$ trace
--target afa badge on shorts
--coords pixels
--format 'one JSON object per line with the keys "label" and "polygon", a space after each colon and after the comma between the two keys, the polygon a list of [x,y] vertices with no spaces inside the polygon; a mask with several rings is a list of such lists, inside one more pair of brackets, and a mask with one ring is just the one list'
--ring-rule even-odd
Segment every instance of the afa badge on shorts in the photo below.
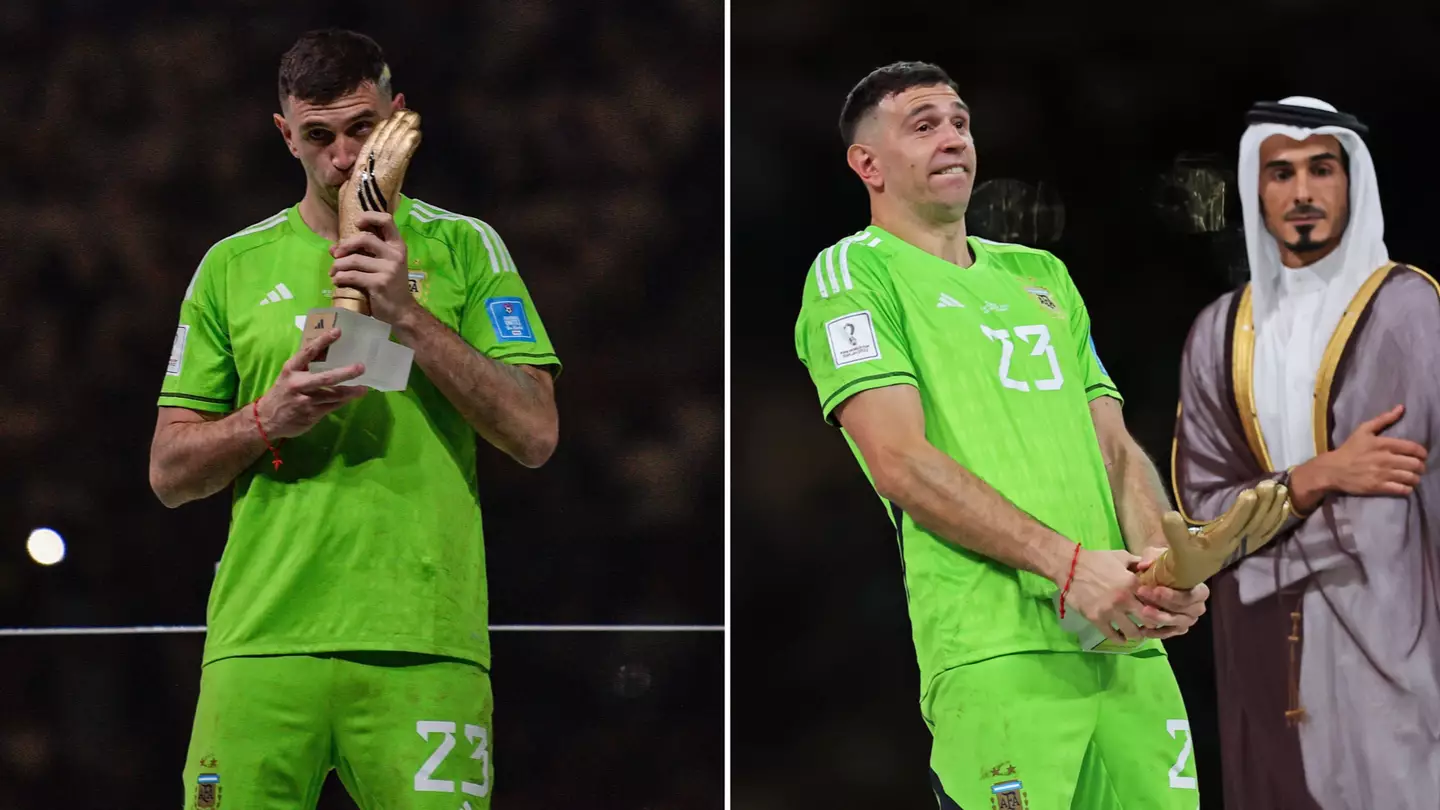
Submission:
{"label": "afa badge on shorts", "polygon": [[502,343],[515,342],[535,343],[536,339],[528,317],[527,309],[524,300],[517,297],[487,298],[485,306],[498,341]]}
{"label": "afa badge on shorts", "polygon": [[1011,780],[1004,782],[993,784],[990,789],[992,794],[991,805],[992,810],[1028,810],[1028,802],[1021,780]]}
{"label": "afa badge on shorts", "polygon": [[194,808],[197,810],[217,810],[220,806],[220,776],[215,773],[202,773],[198,776]]}

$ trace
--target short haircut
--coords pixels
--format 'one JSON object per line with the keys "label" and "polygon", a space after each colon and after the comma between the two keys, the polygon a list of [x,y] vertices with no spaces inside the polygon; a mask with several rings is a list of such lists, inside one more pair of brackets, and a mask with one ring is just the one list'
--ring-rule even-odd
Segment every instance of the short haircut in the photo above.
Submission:
{"label": "short haircut", "polygon": [[916,87],[939,85],[948,86],[958,94],[959,88],[943,69],[932,63],[912,62],[896,62],[873,71],[859,82],[849,93],[842,109],[839,124],[841,137],[847,147],[853,143],[860,120],[889,96]]}
{"label": "short haircut", "polygon": [[381,48],[372,38],[357,32],[340,29],[311,30],[302,35],[280,59],[278,90],[282,106],[291,97],[308,102],[325,104],[355,90],[367,82],[374,83],[383,95],[390,94],[390,71]]}

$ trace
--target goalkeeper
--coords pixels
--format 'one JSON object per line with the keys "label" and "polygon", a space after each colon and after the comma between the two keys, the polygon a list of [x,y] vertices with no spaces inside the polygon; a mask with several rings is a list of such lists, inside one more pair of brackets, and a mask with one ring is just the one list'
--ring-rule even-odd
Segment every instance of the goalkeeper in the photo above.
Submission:
{"label": "goalkeeper", "polygon": [[[184,773],[186,808],[315,808],[327,772],[334,768],[360,808],[488,809],[493,785],[490,662],[484,544],[476,478],[476,434],[526,468],[544,464],[558,441],[554,383],[560,362],[501,238],[487,224],[398,194],[399,181],[418,134],[375,41],[354,32],[324,31],[303,35],[281,60],[276,125],[308,179],[299,203],[212,246],[184,294],[177,334],[161,392],[150,465],[151,485],[171,508],[235,486],[229,537],[211,592],[199,695]],[[373,316],[415,353],[407,390],[381,393],[345,383],[364,373],[359,365],[313,373],[307,366],[338,337],[335,329],[300,345],[307,312],[329,305],[337,287],[361,291]],[[353,211],[356,166],[375,167],[364,212]],[[339,240],[341,222],[359,222],[360,232]]]}
{"label": "goalkeeper", "polygon": [[[1155,469],[1123,425],[1120,394],[1097,357],[1084,304],[1062,263],[1047,252],[968,237],[964,219],[977,163],[970,113],[949,76],[933,64],[899,63],[873,71],[849,93],[839,121],[849,167],[869,191],[870,226],[819,253],[808,272],[795,333],[796,350],[817,388],[825,419],[839,427],[894,521],[920,673],[922,713],[932,733],[931,782],[942,808],[1195,808],[1199,801],[1185,708],[1159,639],[1184,633],[1203,612],[1208,590],[1142,586],[1137,578],[1167,546],[1161,522],[1168,503]],[[1062,629],[1057,609],[1062,593],[1064,611],[1081,614],[1114,644],[1134,646],[1126,656],[1086,652],[1075,634]],[[1250,509],[1272,515],[1274,504],[1250,501]],[[1263,535],[1246,516],[1234,524]]]}

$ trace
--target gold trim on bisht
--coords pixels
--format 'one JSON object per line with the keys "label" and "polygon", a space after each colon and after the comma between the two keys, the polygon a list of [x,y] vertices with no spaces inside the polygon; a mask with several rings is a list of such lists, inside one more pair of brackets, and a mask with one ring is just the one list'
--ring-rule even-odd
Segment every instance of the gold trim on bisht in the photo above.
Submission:
{"label": "gold trim on bisht", "polygon": [[[1317,376],[1312,409],[1312,420],[1316,454],[1331,450],[1330,443],[1329,403],[1339,362],[1360,318],[1396,263],[1391,261],[1375,270],[1357,292],[1343,314],[1323,353]],[[1232,378],[1236,408],[1250,449],[1264,470],[1272,470],[1272,465],[1259,422],[1253,388],[1255,334],[1251,285],[1247,284],[1241,293],[1232,338]],[[1177,405],[1176,421],[1177,429],[1172,439],[1171,480],[1178,512],[1188,524],[1201,525],[1185,511],[1177,476],[1179,425],[1183,410],[1183,402]],[[1440,297],[1440,282],[1418,267],[1406,265],[1432,285]]]}
{"label": "gold trim on bisht", "polygon": [[1179,429],[1183,412],[1183,402],[1177,403],[1176,426],[1172,440],[1172,451],[1170,457],[1170,480],[1176,506],[1176,510],[1187,524],[1195,527],[1203,524],[1191,518],[1185,508],[1177,475],[1177,465]]}
{"label": "gold trim on bisht", "polygon": [[[1331,337],[1323,354],[1317,376],[1312,409],[1312,421],[1316,453],[1330,451],[1329,403],[1338,364],[1360,318],[1383,283],[1397,263],[1389,262],[1374,271],[1353,297]],[[1254,332],[1250,288],[1247,283],[1237,314],[1233,344],[1233,376],[1237,409],[1251,449],[1267,471],[1271,466],[1254,404],[1253,380]],[[1418,268],[1406,265],[1432,285],[1440,296],[1440,282]]]}
{"label": "gold trim on bisht", "polygon": [[1345,310],[1332,335],[1322,356],[1316,379],[1312,417],[1316,455],[1331,450],[1330,437],[1329,406],[1335,373],[1346,346],[1352,336],[1359,319],[1396,263],[1390,262],[1374,271],[1360,287]]}
{"label": "gold trim on bisht", "polygon": [[1253,381],[1255,334],[1253,319],[1252,287],[1248,282],[1242,293],[1236,317],[1235,330],[1232,339],[1232,380],[1237,409],[1248,445],[1262,469],[1268,471],[1273,469],[1271,461],[1260,426],[1255,402]]}
{"label": "gold trim on bisht", "polygon": [[1405,265],[1418,274],[1432,285],[1436,290],[1438,296],[1440,296],[1440,281],[1438,281],[1423,270],[1412,265]]}

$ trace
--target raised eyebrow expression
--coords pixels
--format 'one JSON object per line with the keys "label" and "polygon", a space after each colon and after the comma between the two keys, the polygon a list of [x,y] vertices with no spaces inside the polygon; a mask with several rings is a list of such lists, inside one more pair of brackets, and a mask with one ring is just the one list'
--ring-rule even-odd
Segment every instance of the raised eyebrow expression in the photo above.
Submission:
{"label": "raised eyebrow expression", "polygon": [[[902,126],[906,127],[924,121],[933,121],[945,113],[944,105],[934,102],[926,102],[910,110],[902,119]],[[970,111],[967,105],[960,99],[956,99],[948,105],[949,114],[958,115],[967,125],[970,117]]]}

